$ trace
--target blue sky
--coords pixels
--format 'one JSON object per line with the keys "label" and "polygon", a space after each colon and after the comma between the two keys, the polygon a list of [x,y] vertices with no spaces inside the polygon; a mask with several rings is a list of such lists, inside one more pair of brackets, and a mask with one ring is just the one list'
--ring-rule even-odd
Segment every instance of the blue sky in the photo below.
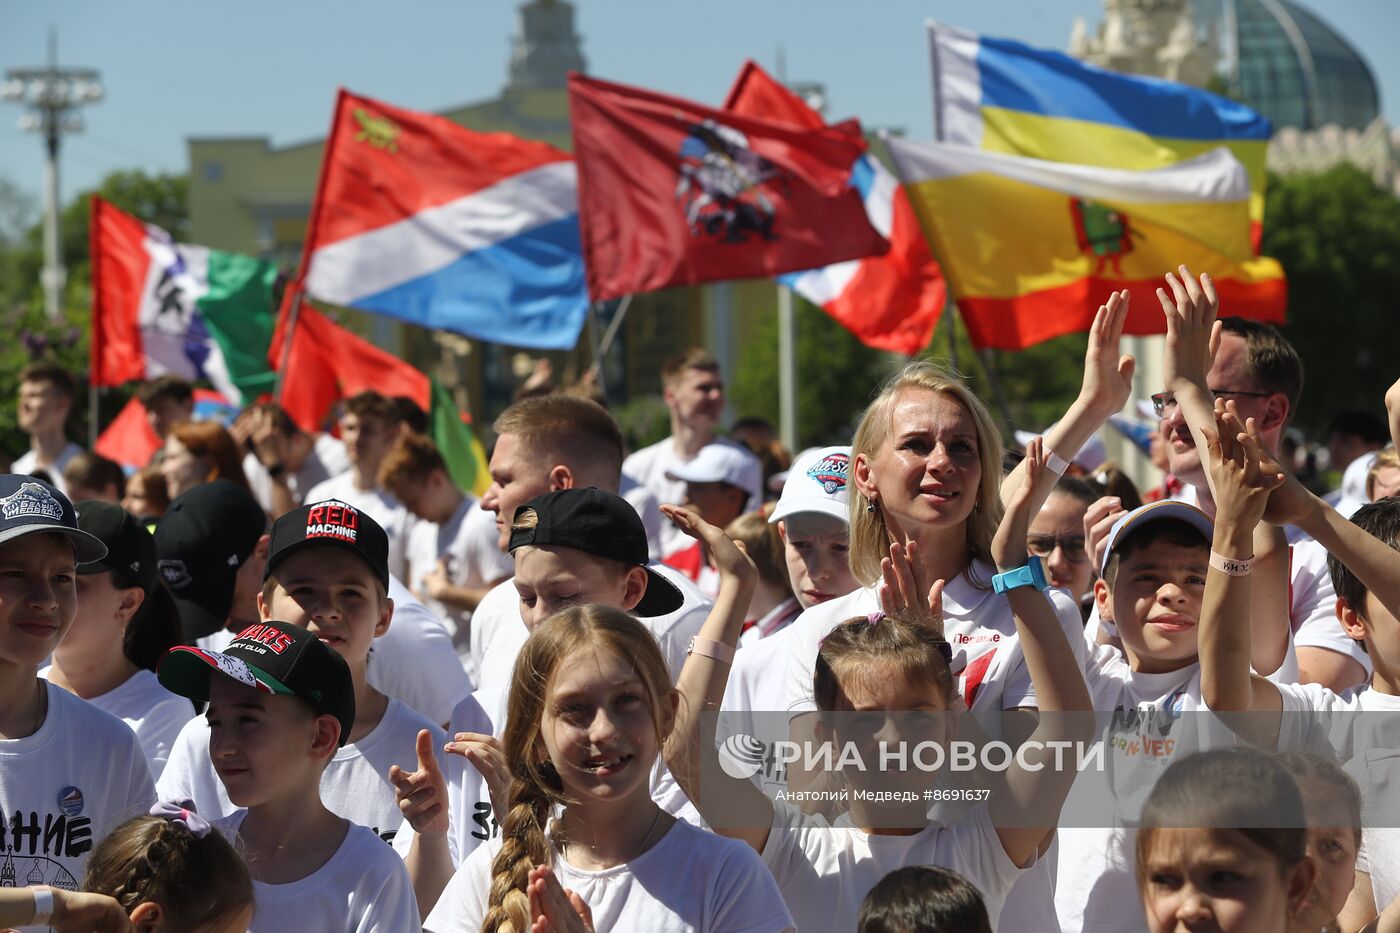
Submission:
{"label": "blue sky", "polygon": [[[64,200],[118,168],[185,172],[189,136],[266,136],[278,145],[323,135],[338,84],[401,106],[435,109],[495,97],[505,80],[510,37],[516,30],[516,0],[416,0],[393,4],[363,0],[244,0],[240,4],[143,0],[12,0],[0,6],[0,69],[42,63],[49,25],[58,28],[60,64],[90,66],[102,71],[107,100],[86,110],[87,132],[67,137],[62,162]],[[782,48],[789,78],[825,82],[832,117],[858,116],[869,126],[897,126],[920,138],[931,134],[928,67],[921,23],[930,16],[976,31],[1063,50],[1076,15],[1098,22],[1101,0],[982,0],[976,3],[941,0],[710,0],[686,4],[637,0],[575,0],[577,23],[592,74],[718,103],[742,60],[751,56],[772,69]],[[1313,0],[1311,6],[1358,46],[1379,77],[1383,111],[1392,124],[1400,123],[1400,57],[1392,54],[1400,34],[1400,3],[1390,0]],[[0,102],[0,175],[38,197],[43,157],[38,137],[18,130],[19,106]]]}

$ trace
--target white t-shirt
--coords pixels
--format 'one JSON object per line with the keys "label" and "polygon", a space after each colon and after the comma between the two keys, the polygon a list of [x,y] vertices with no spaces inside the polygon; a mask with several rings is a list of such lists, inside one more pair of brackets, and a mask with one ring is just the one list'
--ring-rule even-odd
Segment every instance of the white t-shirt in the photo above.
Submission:
{"label": "white t-shirt", "polygon": [[[623,475],[650,490],[656,497],[659,504],[679,504],[684,501],[686,482],[667,479],[665,474],[689,463],[691,458],[683,458],[677,451],[672,436],[630,454],[621,465]],[[689,546],[693,540],[672,523],[663,521],[661,528],[661,554],[665,556]],[[717,437],[711,442],[729,445],[744,452],[747,457],[750,472],[749,481],[742,485],[745,489],[762,490],[762,465],[749,449],[724,437]],[[762,503],[751,496],[744,511],[756,510]]]}
{"label": "white t-shirt", "polygon": [[[509,681],[516,657],[529,634],[520,615],[519,596],[512,579],[503,582],[489,592],[479,605],[473,619],[474,638],[481,643],[482,653],[477,662],[480,673],[479,686],[485,688]],[[662,616],[636,617],[656,636],[674,682],[684,664],[690,640],[700,631],[712,605],[685,575],[663,564],[651,563],[648,568],[672,582],[682,595],[682,605],[673,612]]]}
{"label": "white t-shirt", "polygon": [[48,708],[44,721],[34,734],[20,739],[0,740],[0,885],[18,887],[42,884],[77,891],[91,849],[122,822],[148,812],[156,798],[145,756],[134,734],[121,720],[53,684],[46,683]]}
{"label": "white t-shirt", "polygon": [[[145,755],[153,779],[159,779],[177,736],[185,724],[196,715],[193,704],[189,699],[172,693],[161,686],[154,672],[142,669],[114,689],[86,701],[122,720],[135,733]],[[47,680],[50,668],[39,671]]]}
{"label": "white t-shirt", "polygon": [[[249,933],[280,933],[291,930],[308,933],[398,933],[420,929],[420,919],[412,886],[403,862],[367,828],[351,823],[341,845],[326,863],[303,879],[279,885],[253,881],[255,908]],[[234,844],[248,810],[241,809],[213,823]]]}
{"label": "white t-shirt", "polygon": [[[678,820],[653,847],[631,862],[596,872],[575,868],[556,854],[553,867],[562,887],[575,891],[591,910],[595,929],[612,933],[779,933],[797,929],[773,880],[751,848],[741,842],[722,837]],[[492,862],[500,848],[499,839],[474,851],[456,872],[423,927],[430,933],[478,933],[487,912]],[[843,927],[821,925],[810,929],[854,929],[853,923]]]}
{"label": "white t-shirt", "polygon": [[1345,655],[1361,665],[1368,680],[1373,672],[1371,661],[1361,644],[1345,634],[1335,613],[1336,595],[1327,564],[1327,551],[1314,540],[1308,539],[1291,546],[1291,620],[1295,648],[1309,647],[1326,649]]}
{"label": "white t-shirt", "polygon": [[[445,755],[444,776],[449,791],[449,826],[447,840],[453,863],[458,865],[483,842],[500,837],[501,827],[491,801],[488,787],[477,768],[460,755]],[[447,734],[454,737],[462,731],[501,737],[506,725],[508,694],[508,684],[497,684],[468,696],[454,709]],[[650,784],[653,800],[670,814],[695,825],[702,825],[700,816],[658,757],[652,769]],[[395,850],[406,859],[416,834],[410,823],[405,820],[393,842]]]}
{"label": "white t-shirt", "polygon": [[659,501],[655,493],[625,475],[621,475],[619,483],[619,495],[631,505],[641,519],[647,536],[649,557],[653,561],[658,561],[662,558],[661,547],[662,527],[670,523],[659,510]]}
{"label": "white t-shirt", "polygon": [[[416,768],[416,736],[421,729],[430,729],[440,766],[445,764],[442,749],[445,739],[442,729],[393,698],[379,724],[358,742],[341,747],[322,773],[321,798],[327,809],[391,841],[403,821],[388,774],[389,767],[396,764],[411,772]],[[210,729],[204,716],[189,721],[181,732],[158,787],[161,799],[192,798],[198,811],[208,819],[225,817],[237,811],[212,765],[209,749]]]}
{"label": "white t-shirt", "polygon": [[[424,579],[437,568],[439,560],[447,560],[449,582],[458,587],[480,588],[514,574],[513,557],[499,550],[494,514],[483,509],[475,498],[466,495],[449,520],[440,524],[419,521],[410,533],[408,548],[409,588],[416,593],[425,594]],[[424,603],[449,625],[459,656],[470,664],[471,611],[428,598]]]}
{"label": "white t-shirt", "polygon": [[[1007,597],[973,586],[962,573],[947,583],[943,592],[944,631],[953,652],[952,672],[957,679],[959,691],[971,712],[990,711],[1036,706],[1035,693],[1020,645],[1015,623]],[[788,659],[785,690],[786,708],[793,711],[813,711],[812,680],[820,642],[843,621],[880,609],[876,588],[868,587],[805,610],[789,628],[793,633],[793,647]],[[1078,607],[1064,590],[1050,589],[1045,591],[1082,669],[1089,654]],[[978,561],[972,569],[978,580],[989,581],[996,569]]]}
{"label": "white t-shirt", "polygon": [[[69,440],[51,466],[45,468],[52,479],[52,485],[67,496],[66,482],[63,476],[63,471],[72,459],[83,452],[83,448]],[[16,474],[29,474],[39,469],[37,452],[31,449],[12,462],[10,472]]]}
{"label": "white t-shirt", "polygon": [[[299,469],[286,475],[287,485],[295,502],[304,505],[306,493],[319,484],[350,469],[350,462],[343,443],[339,440],[327,434],[318,433],[314,435],[312,447]],[[265,468],[254,454],[250,453],[244,456],[243,466],[251,491],[264,510],[269,512],[273,509],[272,492],[272,481]]]}
{"label": "white t-shirt", "polygon": [[763,862],[771,872],[800,930],[855,931],[860,907],[867,893],[886,875],[902,866],[935,865],[957,871],[980,891],[995,929],[1003,900],[1021,872],[1006,853],[984,803],[971,808],[963,819],[949,826],[933,824],[913,835],[872,835],[840,821],[834,826],[819,815],[805,815],[786,803],[774,804],[774,821],[762,854]]}
{"label": "white t-shirt", "polygon": [[1369,872],[1378,913],[1400,896],[1400,829],[1395,828],[1396,787],[1400,787],[1400,702],[1400,697],[1384,694],[1366,685],[1339,694],[1315,684],[1279,685],[1283,703],[1278,746],[1280,752],[1299,749],[1335,755],[1358,784],[1363,797],[1363,829],[1366,864],[1358,863],[1357,870]]}
{"label": "white t-shirt", "polygon": [[1141,809],[1158,777],[1172,762],[1197,751],[1240,744],[1227,727],[1208,717],[1201,697],[1200,666],[1196,662],[1174,671],[1152,674],[1133,671],[1118,649],[1099,645],[1090,660],[1085,676],[1094,709],[1104,714],[1114,712],[1103,734],[1105,770],[1082,772],[1065,805],[1065,812],[1101,812],[1103,821],[1097,826],[1061,827],[1058,831],[1058,859],[1055,900],[1061,930],[1089,933],[1135,933],[1146,930],[1135,872],[1136,827]]}
{"label": "white t-shirt", "polygon": [[361,489],[356,485],[354,471],[350,469],[317,484],[309,489],[303,500],[307,504],[332,499],[344,502],[373,518],[385,530],[389,544],[389,570],[394,577],[405,578],[408,573],[407,548],[409,534],[416,520],[392,493],[378,486],[368,489]]}
{"label": "white t-shirt", "polygon": [[374,640],[367,670],[367,682],[379,691],[403,702],[436,724],[445,723],[457,702],[472,691],[472,683],[454,648],[451,635],[443,622],[422,603],[395,577],[391,576],[389,594],[394,603],[394,611],[388,632]]}

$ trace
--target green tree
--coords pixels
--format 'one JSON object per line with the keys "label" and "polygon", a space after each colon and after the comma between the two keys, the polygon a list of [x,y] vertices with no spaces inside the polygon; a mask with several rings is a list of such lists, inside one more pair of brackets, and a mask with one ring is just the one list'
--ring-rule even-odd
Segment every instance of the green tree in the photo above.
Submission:
{"label": "green tree", "polygon": [[1351,166],[1338,166],[1324,172],[1269,178],[1262,253],[1279,259],[1289,279],[1288,321],[1283,330],[1303,358],[1306,381],[1295,423],[1317,439],[1333,414],[1350,407],[1382,412],[1384,390],[1400,375],[1400,343],[1396,323],[1396,296],[1400,294],[1400,200],[1376,185],[1365,173]]}
{"label": "green tree", "polygon": [[[0,330],[7,338],[0,341],[0,452],[11,457],[25,450],[28,441],[18,429],[16,417],[17,375],[27,363],[40,358],[52,358],[71,370],[83,382],[88,370],[90,325],[91,275],[89,256],[89,197],[95,193],[144,221],[163,227],[179,241],[188,229],[187,180],[183,175],[148,175],[138,170],[108,174],[96,192],[81,192],[60,210],[61,249],[67,273],[61,322],[51,321],[45,312],[39,277],[43,264],[42,222],[35,222],[20,236],[7,236],[0,230]],[[0,218],[31,217],[23,194],[12,186],[0,185]],[[76,399],[69,427],[70,435],[82,442],[86,440],[88,419],[86,391]],[[119,396],[103,401],[104,420],[113,416],[125,399]]]}

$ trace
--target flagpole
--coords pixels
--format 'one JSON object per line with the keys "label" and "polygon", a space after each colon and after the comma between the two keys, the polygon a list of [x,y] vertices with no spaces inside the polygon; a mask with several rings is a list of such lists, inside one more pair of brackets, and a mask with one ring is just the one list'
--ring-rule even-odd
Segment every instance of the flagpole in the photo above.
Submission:
{"label": "flagpole", "polygon": [[796,454],[797,426],[797,411],[795,389],[796,376],[795,341],[795,320],[792,290],[784,285],[778,283],[778,347],[780,440],[790,453]]}
{"label": "flagpole", "polygon": [[601,366],[601,359],[606,355],[615,339],[630,307],[634,295],[630,293],[622,298],[614,315],[598,346],[598,361]]}
{"label": "flagpole", "polygon": [[89,379],[89,450],[95,450],[99,435],[99,400],[100,396],[99,389],[95,382]]}
{"label": "flagpole", "polygon": [[303,297],[304,291],[299,281],[289,282],[287,287],[295,288],[292,307],[289,313],[287,324],[283,334],[283,342],[281,359],[276,374],[273,395],[273,402],[281,406],[282,399],[282,390],[284,385],[286,372],[289,362]]}

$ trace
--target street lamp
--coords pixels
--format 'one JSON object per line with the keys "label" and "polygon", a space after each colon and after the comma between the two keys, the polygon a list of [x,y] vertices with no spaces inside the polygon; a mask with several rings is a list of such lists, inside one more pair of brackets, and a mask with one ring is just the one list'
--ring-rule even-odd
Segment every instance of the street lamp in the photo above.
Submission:
{"label": "street lamp", "polygon": [[66,275],[59,249],[59,202],[58,157],[61,138],[64,133],[77,133],[83,131],[83,120],[77,109],[84,105],[99,102],[103,95],[99,72],[91,69],[57,67],[56,38],[51,30],[49,38],[49,62],[46,67],[9,69],[0,85],[0,98],[24,104],[30,109],[19,120],[21,130],[43,134],[46,148],[45,183],[44,238],[45,263],[41,275],[47,314],[56,321],[61,315],[61,296]]}

